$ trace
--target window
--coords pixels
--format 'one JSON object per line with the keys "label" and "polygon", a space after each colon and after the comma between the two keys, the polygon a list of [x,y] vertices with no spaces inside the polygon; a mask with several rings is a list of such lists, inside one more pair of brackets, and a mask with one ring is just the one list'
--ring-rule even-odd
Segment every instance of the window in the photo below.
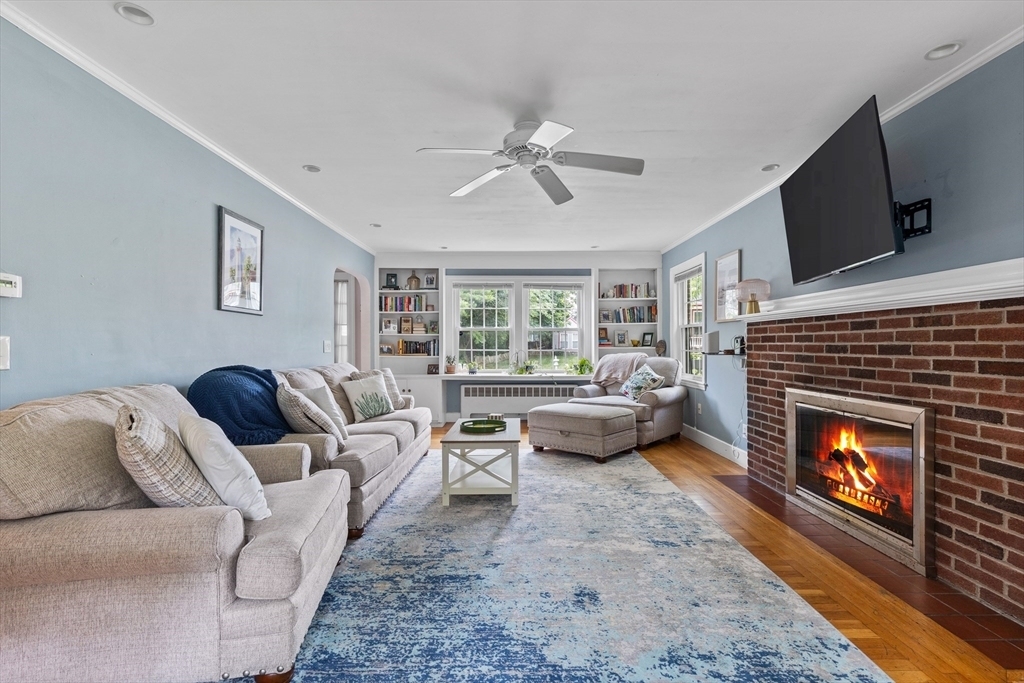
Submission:
{"label": "window", "polygon": [[703,354],[704,318],[704,254],[696,257],[673,268],[670,274],[673,284],[672,301],[673,353],[683,366],[683,381],[699,388],[706,388],[705,367],[705,358]]}
{"label": "window", "polygon": [[508,368],[510,355],[511,285],[481,285],[477,286],[457,286],[458,300],[458,362],[464,364],[474,363],[479,370],[495,370]]}
{"label": "window", "polygon": [[335,363],[349,362],[349,331],[350,327],[349,318],[349,281],[335,281],[335,336],[334,359]]}
{"label": "window", "polygon": [[527,346],[527,363],[542,371],[560,371],[579,359],[580,339],[580,303],[582,286],[557,286],[546,284],[527,284],[528,299]]}
{"label": "window", "polygon": [[587,342],[587,330],[591,319],[589,299],[591,288],[589,278],[582,282],[580,277],[513,277],[504,282],[487,281],[483,276],[448,277],[450,310],[454,313],[448,318],[453,342],[444,353],[454,353],[461,364],[474,363],[480,372],[508,372],[513,365],[531,366],[536,373],[564,372],[567,366],[577,361]]}

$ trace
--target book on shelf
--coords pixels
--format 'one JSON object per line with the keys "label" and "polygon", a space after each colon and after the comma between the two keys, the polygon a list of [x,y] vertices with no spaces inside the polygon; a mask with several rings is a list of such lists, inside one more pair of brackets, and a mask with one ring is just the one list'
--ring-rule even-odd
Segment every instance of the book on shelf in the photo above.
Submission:
{"label": "book on shelf", "polygon": [[607,291],[603,290],[599,283],[598,290],[601,293],[601,298],[656,298],[655,287],[649,282],[641,284],[624,284],[612,285]]}
{"label": "book on shelf", "polygon": [[426,311],[426,297],[422,295],[402,296],[381,295],[379,298],[379,304],[378,308],[380,312],[403,312]]}
{"label": "book on shelf", "polygon": [[435,339],[424,341],[417,341],[398,339],[395,346],[397,355],[414,355],[437,356],[439,352],[439,340]]}
{"label": "book on shelf", "polygon": [[639,306],[610,309],[601,309],[601,322],[618,323],[657,323],[657,305],[651,306]]}

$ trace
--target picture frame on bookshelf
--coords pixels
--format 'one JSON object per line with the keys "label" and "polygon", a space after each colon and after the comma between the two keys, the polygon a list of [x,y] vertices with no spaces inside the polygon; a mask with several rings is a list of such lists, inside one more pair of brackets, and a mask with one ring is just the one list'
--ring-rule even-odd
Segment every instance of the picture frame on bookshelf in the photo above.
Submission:
{"label": "picture frame on bookshelf", "polygon": [[383,343],[379,345],[379,349],[380,355],[394,355],[394,345],[389,343]]}
{"label": "picture frame on bookshelf", "polygon": [[645,347],[649,347],[653,345],[653,340],[654,332],[644,332],[642,336],[641,346]]}
{"label": "picture frame on bookshelf", "polygon": [[436,273],[426,273],[424,276],[423,288],[428,289],[437,289],[437,277]]}
{"label": "picture frame on bookshelf", "polygon": [[426,307],[426,311],[429,312],[433,312],[436,310],[434,304],[427,304]]}
{"label": "picture frame on bookshelf", "polygon": [[439,334],[439,325],[437,320],[431,320],[428,324],[428,334]]}
{"label": "picture frame on bookshelf", "polygon": [[612,322],[612,311],[609,309],[600,309],[599,314],[599,322],[606,323]]}
{"label": "picture frame on bookshelf", "polygon": [[382,333],[391,334],[398,333],[398,327],[395,318],[386,318],[382,320]]}
{"label": "picture frame on bookshelf", "polygon": [[398,273],[385,273],[385,289],[399,289],[398,280]]}
{"label": "picture frame on bookshelf", "polygon": [[598,327],[598,343],[601,345],[611,345],[611,340],[609,336],[607,327]]}
{"label": "picture frame on bookshelf", "polygon": [[410,316],[402,316],[400,319],[400,334],[413,334],[413,318]]}
{"label": "picture frame on bookshelf", "polygon": [[435,363],[431,363],[427,365],[427,375],[439,375],[439,364]]}
{"label": "picture frame on bookshelf", "polygon": [[740,250],[735,250],[716,259],[715,264],[715,322],[722,322],[735,321],[739,314],[739,306],[736,289],[737,285],[740,280]]}
{"label": "picture frame on bookshelf", "polygon": [[627,330],[616,330],[614,333],[614,346],[630,346],[629,334]]}

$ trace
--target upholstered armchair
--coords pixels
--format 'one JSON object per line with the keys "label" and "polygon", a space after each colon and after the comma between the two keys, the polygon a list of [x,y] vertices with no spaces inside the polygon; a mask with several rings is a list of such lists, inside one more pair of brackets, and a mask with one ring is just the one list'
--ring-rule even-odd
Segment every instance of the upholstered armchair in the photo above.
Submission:
{"label": "upholstered armchair", "polygon": [[615,356],[607,355],[600,359],[595,370],[595,379],[603,383],[584,385],[576,388],[570,403],[581,403],[630,408],[636,415],[637,448],[643,448],[654,442],[667,437],[677,437],[683,429],[683,409],[688,393],[686,387],[679,384],[681,369],[679,361],[673,358],[661,357],[650,357],[640,362],[665,379],[664,385],[660,388],[643,393],[637,402],[619,393],[624,382],[613,379],[600,380],[604,374],[602,365]]}

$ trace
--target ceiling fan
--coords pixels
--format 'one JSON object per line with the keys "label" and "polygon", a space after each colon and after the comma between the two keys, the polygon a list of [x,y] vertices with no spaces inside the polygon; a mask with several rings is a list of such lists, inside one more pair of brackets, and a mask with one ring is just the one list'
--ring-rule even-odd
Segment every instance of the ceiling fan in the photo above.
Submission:
{"label": "ceiling fan", "polygon": [[517,167],[527,170],[557,206],[568,201],[574,197],[549,166],[538,164],[542,161],[549,161],[558,166],[577,167],[641,176],[644,168],[644,160],[640,159],[576,152],[557,152],[551,148],[572,132],[573,128],[551,121],[540,123],[533,121],[523,121],[515,124],[513,131],[504,137],[502,149],[497,151],[474,149],[448,148],[421,148],[416,152],[462,154],[482,154],[508,159],[514,163],[499,166],[478,177],[450,194],[454,197],[463,196],[493,179]]}

